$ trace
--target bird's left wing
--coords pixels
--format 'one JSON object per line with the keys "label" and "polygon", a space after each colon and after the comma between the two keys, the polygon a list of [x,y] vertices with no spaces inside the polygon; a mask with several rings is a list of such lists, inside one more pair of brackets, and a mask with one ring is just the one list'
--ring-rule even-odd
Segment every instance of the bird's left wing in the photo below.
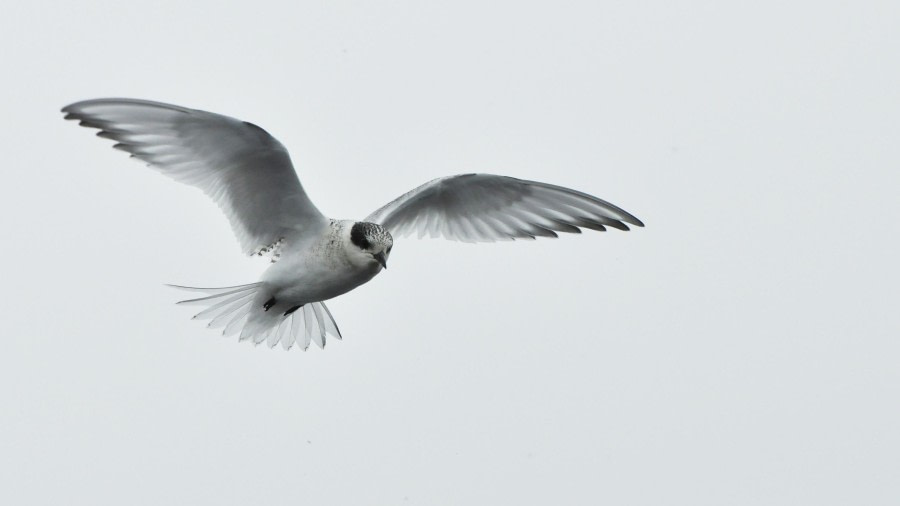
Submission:
{"label": "bird's left wing", "polygon": [[544,183],[488,174],[466,174],[435,179],[405,194],[369,215],[365,221],[381,224],[394,235],[401,236],[418,232],[420,237],[428,235],[468,242],[488,242],[520,238],[534,238],[538,236],[557,237],[556,231],[579,233],[581,227],[603,231],[606,226],[628,231],[628,225],[643,226],[642,222],[627,212],[605,201],[579,191]]}
{"label": "bird's left wing", "polygon": [[117,141],[114,147],[127,152],[175,180],[198,187],[214,200],[227,216],[243,250],[249,254],[264,251],[284,237],[321,227],[328,221],[311,202],[300,183],[287,151],[281,143],[258,126],[230,117],[168,104],[134,99],[98,99],[74,103],[63,108],[66,119],[78,120],[82,126],[100,129],[99,136]]}

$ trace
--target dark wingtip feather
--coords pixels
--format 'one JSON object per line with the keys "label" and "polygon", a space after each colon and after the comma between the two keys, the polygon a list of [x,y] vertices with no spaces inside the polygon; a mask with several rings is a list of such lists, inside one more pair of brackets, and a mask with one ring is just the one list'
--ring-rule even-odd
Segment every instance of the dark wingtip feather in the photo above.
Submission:
{"label": "dark wingtip feather", "polygon": [[531,223],[528,224],[532,227],[529,231],[529,235],[533,237],[537,236],[553,238],[558,238],[558,234],[554,231],[548,228],[538,225]]}
{"label": "dark wingtip feather", "polygon": [[584,219],[586,220],[581,220],[576,224],[580,227],[583,227],[592,230],[600,232],[604,232],[607,230],[605,226],[599,223],[594,222]]}
{"label": "dark wingtip feather", "polygon": [[576,226],[572,224],[556,219],[550,219],[554,225],[554,230],[561,232],[579,234],[583,232]]}
{"label": "dark wingtip feather", "polygon": [[73,115],[73,119],[77,119],[80,120],[78,125],[88,128],[104,129],[108,124],[99,120],[95,120],[87,118],[77,115]]}
{"label": "dark wingtip feather", "polygon": [[620,221],[616,220],[609,220],[603,222],[604,225],[612,227],[622,231],[628,231],[630,230],[628,226]]}

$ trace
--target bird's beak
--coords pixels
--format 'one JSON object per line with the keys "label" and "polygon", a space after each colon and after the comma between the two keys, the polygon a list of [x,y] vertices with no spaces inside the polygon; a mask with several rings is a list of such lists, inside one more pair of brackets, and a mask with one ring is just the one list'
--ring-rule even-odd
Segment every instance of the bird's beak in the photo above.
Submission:
{"label": "bird's beak", "polygon": [[373,255],[373,256],[384,269],[388,268],[387,267],[386,262],[386,257],[384,252],[380,252],[380,253]]}

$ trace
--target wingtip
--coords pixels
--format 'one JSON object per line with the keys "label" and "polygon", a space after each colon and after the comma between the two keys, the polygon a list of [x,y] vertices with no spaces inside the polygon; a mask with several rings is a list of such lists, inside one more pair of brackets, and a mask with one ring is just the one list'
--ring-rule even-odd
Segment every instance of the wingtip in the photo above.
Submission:
{"label": "wingtip", "polygon": [[[81,108],[82,106],[91,101],[92,100],[84,100],[80,101],[73,102],[64,106],[60,110],[60,112],[67,113],[75,113],[77,109]],[[71,119],[70,117],[65,119]]]}
{"label": "wingtip", "polygon": [[626,228],[622,228],[622,230],[629,230],[626,224],[638,227],[645,227],[644,223],[639,219],[629,213],[623,211],[623,216],[617,220]]}

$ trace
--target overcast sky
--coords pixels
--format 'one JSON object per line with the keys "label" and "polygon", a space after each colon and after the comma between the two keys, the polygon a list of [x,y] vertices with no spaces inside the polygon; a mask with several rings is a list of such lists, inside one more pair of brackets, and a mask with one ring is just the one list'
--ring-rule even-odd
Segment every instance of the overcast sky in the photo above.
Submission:
{"label": "overcast sky", "polygon": [[[11,2],[0,19],[3,174],[0,196],[5,243],[1,249],[5,338],[0,360],[0,502],[7,504],[252,504],[387,505],[534,504],[699,505],[896,504],[900,493],[900,273],[897,223],[900,216],[900,2],[878,2],[387,2],[266,2]],[[287,145],[310,197],[329,217],[357,219],[431,177],[467,172],[498,173],[573,187],[613,202],[644,220],[646,228],[526,242],[474,245],[438,240],[398,239],[387,273],[329,304],[345,338],[305,353],[248,345],[206,329],[163,283],[216,286],[253,282],[266,264],[243,257],[224,216],[198,191],[161,177],[60,116],[59,108],[73,101],[107,96],[147,98],[223,113],[259,124]]]}

